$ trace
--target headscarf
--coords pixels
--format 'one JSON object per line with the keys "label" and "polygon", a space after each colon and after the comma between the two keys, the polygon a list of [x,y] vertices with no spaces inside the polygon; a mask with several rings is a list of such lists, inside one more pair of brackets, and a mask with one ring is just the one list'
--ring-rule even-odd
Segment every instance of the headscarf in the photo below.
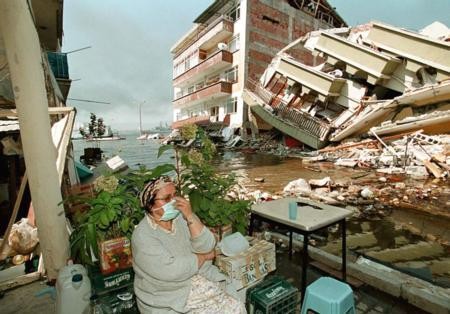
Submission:
{"label": "headscarf", "polygon": [[172,181],[169,177],[165,176],[161,176],[161,177],[154,179],[153,179],[146,184],[140,193],[139,197],[140,201],[140,206],[146,210],[150,206],[148,205],[153,205],[153,202],[156,195],[158,191],[168,183],[172,182]]}

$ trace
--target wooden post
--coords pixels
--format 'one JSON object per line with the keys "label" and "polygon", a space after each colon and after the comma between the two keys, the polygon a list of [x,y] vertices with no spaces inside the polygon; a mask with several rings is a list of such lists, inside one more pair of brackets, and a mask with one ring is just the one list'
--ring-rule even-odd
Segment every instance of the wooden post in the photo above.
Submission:
{"label": "wooden post", "polygon": [[62,198],[56,165],[57,153],[51,137],[47,95],[41,48],[38,36],[27,0],[0,0],[0,31],[4,42],[19,121],[25,161],[29,180],[30,191],[35,212],[39,238],[49,279],[56,279],[59,269],[63,267],[69,255],[69,245],[65,214],[61,202]]}

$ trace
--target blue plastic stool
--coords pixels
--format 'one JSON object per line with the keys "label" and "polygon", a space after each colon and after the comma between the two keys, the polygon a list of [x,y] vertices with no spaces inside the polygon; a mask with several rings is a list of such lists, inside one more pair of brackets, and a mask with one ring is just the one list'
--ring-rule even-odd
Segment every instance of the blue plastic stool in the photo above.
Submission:
{"label": "blue plastic stool", "polygon": [[301,314],[306,314],[309,309],[321,314],[340,314],[355,313],[353,291],[349,285],[329,277],[322,277],[307,287],[301,311]]}

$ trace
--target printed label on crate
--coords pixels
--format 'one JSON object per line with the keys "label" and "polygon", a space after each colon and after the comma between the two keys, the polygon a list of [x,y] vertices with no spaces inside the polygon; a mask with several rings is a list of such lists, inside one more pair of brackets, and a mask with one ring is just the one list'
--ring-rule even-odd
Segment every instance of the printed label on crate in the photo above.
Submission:
{"label": "printed label on crate", "polygon": [[124,282],[130,281],[131,277],[131,274],[129,273],[122,273],[124,274],[120,274],[116,277],[114,277],[108,280],[105,280],[104,283],[105,288],[119,287],[117,286],[119,286]]}
{"label": "printed label on crate", "polygon": [[108,274],[118,270],[128,268],[132,266],[132,260],[130,240],[125,237],[105,241],[100,244],[100,266],[102,274]]}
{"label": "printed label on crate", "polygon": [[263,240],[253,241],[250,248],[247,251],[243,252],[236,256],[230,257],[226,257],[220,254],[216,259],[216,264],[222,272],[226,274],[231,278],[237,290],[249,285],[257,281],[276,268],[275,249],[274,244]]}

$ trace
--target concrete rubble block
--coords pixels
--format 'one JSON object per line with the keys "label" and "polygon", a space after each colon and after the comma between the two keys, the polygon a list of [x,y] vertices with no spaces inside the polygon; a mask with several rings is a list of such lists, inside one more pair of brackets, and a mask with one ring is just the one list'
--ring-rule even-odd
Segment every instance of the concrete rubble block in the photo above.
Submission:
{"label": "concrete rubble block", "polygon": [[415,282],[405,281],[402,287],[401,293],[401,297],[417,307],[436,314],[450,314],[450,292],[442,289],[437,288],[430,285],[426,286],[425,284],[419,285]]}
{"label": "concrete rubble block", "polygon": [[441,169],[436,163],[426,160],[424,160],[422,161],[424,165],[436,178],[440,178],[446,175],[446,172]]}
{"label": "concrete rubble block", "polygon": [[421,258],[439,257],[444,254],[444,250],[442,246],[436,243],[420,242],[419,243],[406,245],[398,248],[387,249],[380,251],[373,251],[366,254],[373,258],[387,262],[397,262],[407,260],[417,260]]}
{"label": "concrete rubble block", "polygon": [[336,167],[337,166],[351,167],[352,168],[356,166],[358,162],[358,160],[352,159],[339,158],[335,163]]}
{"label": "concrete rubble block", "polygon": [[391,174],[401,174],[405,173],[405,170],[403,168],[397,167],[392,167],[390,168],[385,168],[377,169],[376,171],[380,173]]}
{"label": "concrete rubble block", "polygon": [[284,187],[283,192],[288,193],[292,193],[297,194],[295,193],[303,194],[307,194],[311,193],[311,188],[309,184],[305,179],[300,178],[298,179],[290,182]]}
{"label": "concrete rubble block", "polygon": [[429,174],[425,167],[423,166],[416,166],[413,165],[405,167],[406,174],[416,178],[425,178],[429,176]]}
{"label": "concrete rubble block", "polygon": [[315,186],[322,187],[332,185],[333,183],[332,179],[329,177],[325,177],[321,179],[313,179],[309,180],[310,187],[311,186]]}
{"label": "concrete rubble block", "polygon": [[363,198],[368,199],[374,198],[374,193],[370,188],[366,187],[360,192],[360,194]]}
{"label": "concrete rubble block", "polygon": [[391,166],[396,165],[396,160],[397,162],[398,158],[397,156],[389,155],[383,155],[379,156],[378,160],[382,165],[387,166]]}

